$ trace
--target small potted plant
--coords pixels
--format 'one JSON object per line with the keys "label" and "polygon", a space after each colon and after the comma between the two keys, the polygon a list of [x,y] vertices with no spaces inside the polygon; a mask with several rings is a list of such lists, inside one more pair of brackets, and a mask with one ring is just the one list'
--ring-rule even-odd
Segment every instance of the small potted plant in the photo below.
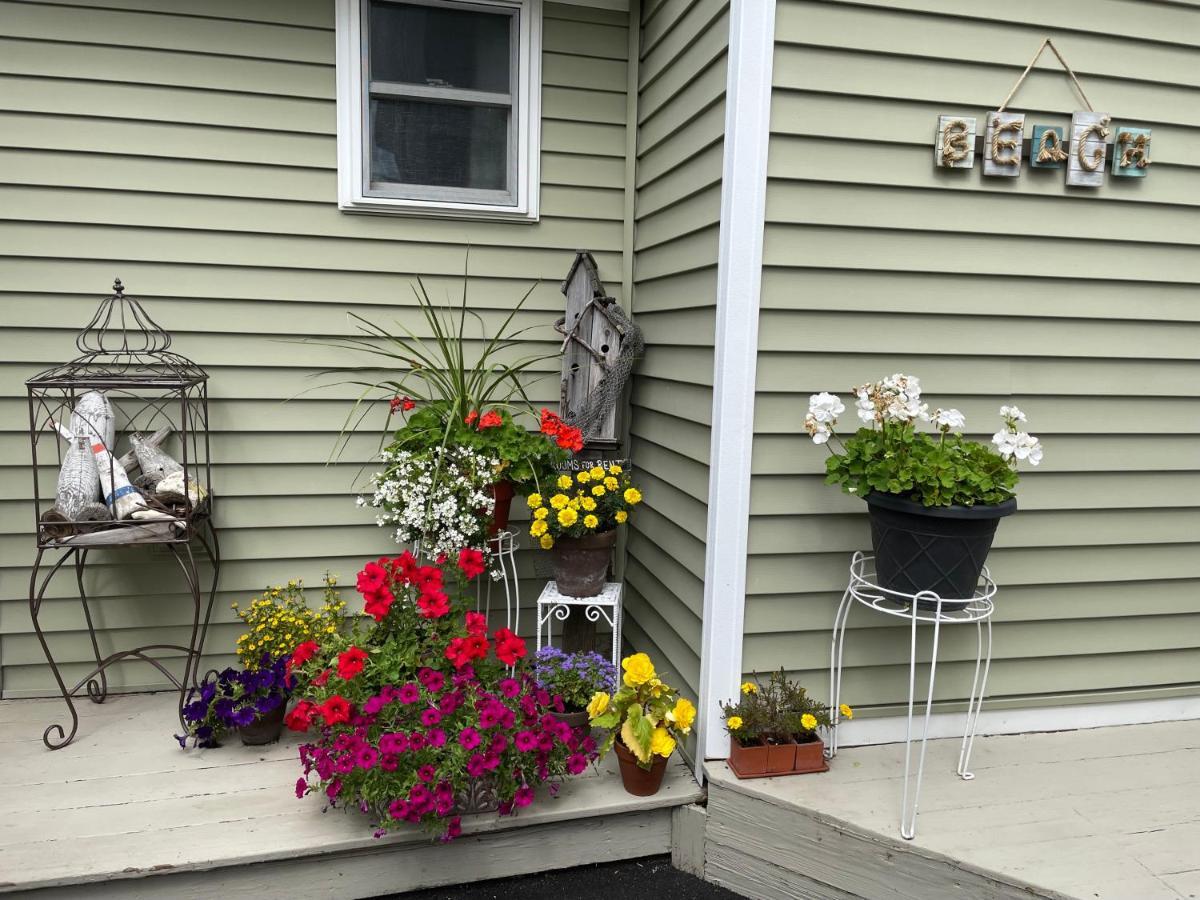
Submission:
{"label": "small potted plant", "polygon": [[667,763],[679,740],[690,733],[696,714],[696,707],[660,679],[649,656],[638,652],[622,660],[622,687],[614,695],[599,690],[586,707],[593,727],[606,729],[609,733],[599,748],[601,756],[615,748],[625,791],[636,796],[653,796],[660,789]]}
{"label": "small potted plant", "polygon": [[[937,409],[930,414],[917,377],[898,374],[856,388],[856,413],[863,425],[851,437],[841,438],[834,429],[846,406],[834,394],[812,394],[804,427],[816,444],[829,448],[826,481],[867,502],[871,523],[876,576],[881,587],[902,594],[935,593],[946,610],[964,608],[974,593],[1000,518],[1016,512],[1017,465],[1020,460],[1037,467],[1044,453],[1039,440],[1021,429],[1027,417],[1015,405],[1000,408],[1004,426],[992,436],[993,447],[963,438],[964,417],[957,409]],[[935,432],[916,430],[918,421],[932,422]],[[920,598],[920,607],[935,608],[938,600]]]}
{"label": "small potted plant", "polygon": [[611,661],[595,651],[569,653],[548,645],[536,652],[534,660],[534,673],[537,683],[555,699],[555,708],[561,705],[562,709],[555,712],[554,716],[574,729],[588,726],[589,717],[587,707],[592,698],[599,692],[613,691],[617,673]]}
{"label": "small potted plant", "polygon": [[[828,707],[808,696],[805,689],[789,679],[781,668],[763,684],[757,676],[741,685],[741,697],[736,701],[721,704],[731,741],[728,766],[740,779],[827,771],[823,743],[817,729],[833,727]],[[852,719],[853,713],[849,706],[841,705],[843,717]]]}
{"label": "small potted plant", "polygon": [[605,582],[610,556],[617,537],[617,529],[628,521],[631,511],[642,499],[642,495],[619,464],[605,468],[597,466],[573,474],[561,473],[556,480],[553,493],[546,497],[537,492],[528,496],[527,502],[532,514],[529,534],[538,541],[541,548],[554,551],[554,573],[559,592],[566,596],[587,597],[599,594]]}

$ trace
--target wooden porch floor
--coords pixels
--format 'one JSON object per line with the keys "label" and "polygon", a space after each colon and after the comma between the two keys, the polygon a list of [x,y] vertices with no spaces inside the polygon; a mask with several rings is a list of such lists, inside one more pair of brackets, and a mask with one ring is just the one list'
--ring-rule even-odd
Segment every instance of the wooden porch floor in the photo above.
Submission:
{"label": "wooden porch floor", "polygon": [[1052,733],[977,738],[972,765],[976,780],[963,782],[955,774],[959,740],[930,741],[916,840],[902,841],[898,832],[904,752],[903,744],[844,749],[826,774],[739,781],[721,764],[711,770],[705,852],[705,877],[751,897],[922,900],[997,898],[1086,898],[1090,900],[1173,900],[1200,897],[1200,722],[1192,721]]}
{"label": "wooden porch floor", "polygon": [[100,707],[82,700],[80,730],[73,744],[54,753],[43,748],[40,735],[48,723],[62,720],[63,704],[55,700],[0,700],[0,892],[34,891],[38,897],[234,897],[307,896],[366,897],[424,887],[473,881],[610,859],[632,858],[670,852],[672,808],[701,799],[703,794],[683,762],[673,762],[658,796],[637,799],[624,792],[612,757],[593,772],[568,780],[556,798],[543,797],[515,818],[499,819],[494,814],[464,817],[464,837],[449,846],[436,845],[419,829],[374,840],[367,818],[356,813],[322,812],[318,798],[295,799],[294,786],[299,774],[296,735],[264,748],[247,748],[236,740],[214,750],[180,750],[170,734],[177,729],[173,694],[115,695]]}

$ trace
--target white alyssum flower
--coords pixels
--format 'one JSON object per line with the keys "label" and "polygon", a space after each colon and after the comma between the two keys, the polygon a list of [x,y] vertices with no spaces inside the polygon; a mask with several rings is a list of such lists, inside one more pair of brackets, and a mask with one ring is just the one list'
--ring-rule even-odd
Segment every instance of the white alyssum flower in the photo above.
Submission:
{"label": "white alyssum flower", "polygon": [[947,409],[938,408],[934,413],[931,419],[932,424],[936,427],[944,431],[956,429],[960,430],[965,427],[965,416],[958,410],[953,408]]}

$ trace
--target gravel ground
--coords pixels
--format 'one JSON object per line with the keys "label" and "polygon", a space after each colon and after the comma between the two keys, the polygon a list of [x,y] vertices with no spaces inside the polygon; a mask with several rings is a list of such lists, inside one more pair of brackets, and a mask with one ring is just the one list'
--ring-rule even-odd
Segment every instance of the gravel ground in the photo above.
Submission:
{"label": "gravel ground", "polygon": [[618,900],[635,897],[652,897],[664,900],[734,900],[738,895],[673,868],[668,855],[621,862],[586,866],[511,878],[426,890],[391,896],[405,900]]}

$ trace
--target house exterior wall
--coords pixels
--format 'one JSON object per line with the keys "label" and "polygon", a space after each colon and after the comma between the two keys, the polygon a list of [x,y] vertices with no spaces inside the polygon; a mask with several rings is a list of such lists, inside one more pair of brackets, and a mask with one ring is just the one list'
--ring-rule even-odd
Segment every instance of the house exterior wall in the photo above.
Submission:
{"label": "house exterior wall", "polygon": [[[1197,12],[1168,4],[1072,3],[990,7],[939,0],[852,3],[778,0],[743,665],[748,672],[787,667],[820,695],[827,684],[829,631],[852,549],[870,547],[863,504],[822,483],[825,451],[811,444],[800,428],[810,392],[837,391],[899,371],[920,376],[930,404],[962,409],[971,435],[988,440],[1002,403],[1018,403],[1047,448],[1043,465],[1022,475],[1017,516],[1002,521],[989,565],[1000,586],[989,704],[1020,706],[1200,694],[1200,400],[1197,396],[1200,164],[1193,133],[1200,111]],[[964,114],[985,121],[1046,34],[1054,38],[1098,110],[1154,128],[1154,167],[1146,179],[1108,179],[1099,190],[1066,189],[1062,169],[1003,179],[933,168],[932,139],[937,115]],[[859,610],[847,640],[844,696],[855,706],[892,709],[907,695],[908,640],[881,619]],[[1078,100],[1049,52],[1010,105],[1032,123],[1067,124]],[[950,628],[940,658],[937,699],[949,702],[966,698],[976,637]],[[843,427],[857,425],[850,403]]]}
{"label": "house exterior wall", "polygon": [[647,0],[642,6],[638,120],[634,312],[646,336],[646,353],[633,378],[631,452],[637,475],[645,489],[645,503],[631,523],[625,562],[626,636],[633,647],[650,652],[670,681],[695,700],[699,683],[713,370],[713,357],[728,32],[727,3],[722,0]]}
{"label": "house exterior wall", "polygon": [[[6,697],[52,692],[51,677],[32,629],[26,599],[34,550],[24,378],[75,355],[74,339],[116,275],[175,338],[173,347],[209,370],[216,509],[224,562],[207,663],[222,665],[238,631],[229,603],[294,576],[316,585],[326,568],[350,582],[361,562],[394,546],[353,501],[353,487],[376,444],[371,436],[355,439],[340,464],[325,466],[355,390],[348,388],[303,394],[318,369],[358,364],[347,355],[294,341],[350,333],[347,310],[385,324],[397,317],[415,325],[410,275],[425,274],[435,296],[457,290],[469,244],[472,308],[495,324],[535,279],[542,279],[519,324],[549,323],[563,311],[559,283],[579,247],[592,250],[611,294],[621,298],[625,198],[628,12],[548,2],[543,7],[541,221],[534,225],[342,214],[337,210],[333,2],[130,2],[97,5],[0,3],[0,308],[5,326],[0,341],[0,687]],[[90,583],[103,651],[148,643],[185,642],[190,613],[170,557],[133,549],[98,560]],[[59,574],[41,615],[70,684],[87,670],[90,650],[67,574]],[[133,663],[108,670],[110,685],[120,688],[163,686],[154,668]],[[559,378],[552,362],[533,399],[555,404]],[[533,350],[551,351],[559,344],[547,326]],[[531,603],[538,585],[530,580],[524,593]]]}

